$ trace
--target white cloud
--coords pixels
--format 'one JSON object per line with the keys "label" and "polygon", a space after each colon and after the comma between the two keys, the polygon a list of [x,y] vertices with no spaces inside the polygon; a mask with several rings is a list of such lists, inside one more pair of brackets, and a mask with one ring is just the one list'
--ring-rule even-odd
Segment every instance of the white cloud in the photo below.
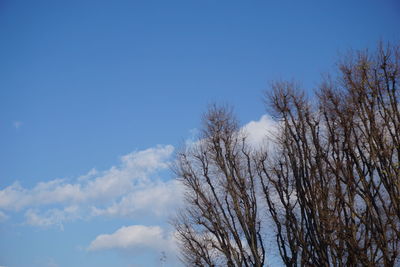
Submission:
{"label": "white cloud", "polygon": [[63,231],[63,223],[66,221],[70,221],[76,219],[80,217],[79,212],[79,207],[75,206],[70,206],[63,209],[51,209],[44,212],[44,214],[40,214],[39,210],[30,209],[25,212],[26,223],[33,226],[46,227],[52,226],[54,225],[58,226]]}
{"label": "white cloud", "polygon": [[27,189],[22,187],[18,181],[0,191],[0,208],[17,211],[25,207],[67,202],[79,202],[83,197],[80,184],[69,184],[61,179],[55,179],[50,181],[38,183],[33,189]]}
{"label": "white cloud", "polygon": [[[101,171],[94,169],[78,177],[74,180],[56,179],[40,182],[31,188],[25,188],[20,183],[16,182],[0,191],[0,222],[8,217],[3,211],[9,210],[25,212],[26,224],[45,227],[55,225],[62,228],[64,222],[96,216],[116,216],[140,218],[151,216],[165,217],[174,212],[181,202],[183,190],[179,182],[175,180],[164,181],[157,177],[160,171],[167,169],[174,149],[170,144],[133,152],[120,158],[120,164],[111,167],[107,170]],[[263,144],[276,132],[277,122],[265,115],[257,121],[251,121],[242,128],[247,134],[249,143],[256,148]]]}
{"label": "white cloud", "polygon": [[155,216],[168,216],[181,204],[183,193],[183,189],[181,183],[176,180],[170,180],[172,181],[163,182],[159,181],[154,183],[150,183],[136,189],[122,197],[120,201],[115,203],[105,209],[93,208],[92,215],[99,216],[99,215],[116,216],[133,217],[144,212],[148,214],[150,210]]}
{"label": "white cloud", "polygon": [[158,250],[164,250],[175,251],[175,243],[173,235],[166,233],[163,229],[158,226],[132,225],[134,226],[126,226],[122,227],[115,232],[111,234],[103,234],[96,237],[89,245],[88,250],[92,251],[114,249],[122,249],[126,250],[138,248],[142,248]]}
{"label": "white cloud", "polygon": [[[270,116],[265,114],[258,120],[249,122],[240,128],[239,135],[245,134],[247,144],[251,147],[257,149],[261,147],[266,148],[271,145],[271,141],[275,140],[278,134],[279,122],[275,120]],[[199,140],[197,134],[197,130],[193,129],[190,136],[185,143],[186,147],[195,147],[201,144],[204,140]]]}
{"label": "white cloud", "polygon": [[274,139],[276,136],[278,128],[278,122],[267,115],[263,115],[258,121],[252,121],[248,123],[244,126],[242,128],[247,135],[247,140],[251,146],[256,147],[262,145],[262,146],[267,144],[268,140]]}
{"label": "white cloud", "polygon": [[[61,225],[65,221],[80,218],[79,214],[88,212],[91,207],[96,207],[100,210],[107,210],[107,205],[114,205],[115,212],[108,212],[109,214],[118,215],[128,212],[124,205],[133,201],[138,209],[142,203],[148,209],[152,208],[156,210],[147,210],[148,213],[159,214],[164,202],[167,206],[172,203],[170,190],[174,190],[175,182],[162,182],[157,179],[157,172],[166,169],[174,148],[169,144],[131,153],[121,157],[121,163],[117,166],[113,166],[108,170],[100,172],[93,169],[88,173],[77,178],[75,182],[69,183],[63,179],[56,179],[39,183],[30,189],[25,188],[16,182],[0,191],[0,209],[18,211],[28,209],[25,214],[28,224],[39,226]],[[165,198],[157,194],[157,190],[161,193],[166,193]],[[74,212],[70,212],[70,207],[76,207]],[[121,203],[119,210],[115,203]],[[156,191],[151,192],[154,185]],[[148,203],[158,203],[156,206]]]}

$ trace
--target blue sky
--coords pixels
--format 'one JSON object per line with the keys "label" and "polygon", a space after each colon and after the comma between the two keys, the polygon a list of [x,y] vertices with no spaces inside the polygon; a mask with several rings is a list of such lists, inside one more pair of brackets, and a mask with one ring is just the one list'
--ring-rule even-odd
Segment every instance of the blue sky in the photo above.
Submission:
{"label": "blue sky", "polygon": [[166,265],[177,266],[171,228],[165,223],[180,203],[180,189],[168,167],[174,152],[193,136],[200,124],[201,115],[213,102],[233,105],[243,126],[254,120],[252,126],[265,127],[265,111],[262,100],[262,92],[268,89],[269,82],[279,79],[295,79],[310,91],[317,86],[322,74],[333,70],[337,59],[349,49],[374,48],[379,40],[397,42],[400,38],[400,4],[396,0],[322,1],[222,1],[217,0],[147,1],[37,1],[1,0],[0,6],[0,266],[14,267],[99,266],[161,266],[160,257],[163,250],[167,255]]}

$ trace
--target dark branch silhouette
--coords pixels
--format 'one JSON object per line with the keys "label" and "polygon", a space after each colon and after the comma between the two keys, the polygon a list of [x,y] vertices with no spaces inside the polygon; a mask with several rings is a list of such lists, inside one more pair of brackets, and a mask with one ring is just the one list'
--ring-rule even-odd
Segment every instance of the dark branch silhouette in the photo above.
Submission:
{"label": "dark branch silhouette", "polygon": [[399,264],[400,242],[400,113],[399,96],[400,54],[398,46],[381,46],[374,54],[367,51],[352,53],[339,64],[340,73],[337,78],[326,78],[312,98],[307,97],[294,82],[278,82],[273,84],[271,92],[267,94],[266,102],[279,124],[278,134],[274,140],[274,151],[251,150],[232,113],[226,108],[212,107],[205,116],[202,135],[197,142],[179,153],[175,169],[186,190],[186,205],[174,222],[181,248],[183,262],[190,266],[262,266],[266,264],[265,238],[262,231],[270,225],[261,219],[266,213],[274,227],[277,252],[286,266],[394,266]]}

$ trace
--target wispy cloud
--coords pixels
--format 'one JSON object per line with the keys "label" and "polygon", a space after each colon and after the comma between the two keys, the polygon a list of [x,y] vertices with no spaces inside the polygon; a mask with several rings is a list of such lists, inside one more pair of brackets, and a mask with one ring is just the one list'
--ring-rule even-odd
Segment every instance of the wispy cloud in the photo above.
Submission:
{"label": "wispy cloud", "polygon": [[25,212],[26,223],[33,226],[46,227],[56,225],[63,231],[63,222],[70,221],[76,219],[80,217],[79,210],[78,206],[71,206],[61,209],[52,209],[46,210],[42,215],[38,210],[30,209]]}
{"label": "wispy cloud", "polygon": [[15,129],[19,129],[22,125],[23,123],[20,121],[15,121],[13,122],[13,126]]}
{"label": "wispy cloud", "polygon": [[47,263],[47,267],[59,267],[58,263],[52,258],[49,258]]}
{"label": "wispy cloud", "polygon": [[8,219],[8,217],[4,212],[0,211],[0,222],[2,222]]}

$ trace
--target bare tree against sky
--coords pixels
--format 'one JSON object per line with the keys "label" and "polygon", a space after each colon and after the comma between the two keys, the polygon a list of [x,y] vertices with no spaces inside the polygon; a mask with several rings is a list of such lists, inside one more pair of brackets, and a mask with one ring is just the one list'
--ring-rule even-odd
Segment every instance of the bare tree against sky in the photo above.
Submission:
{"label": "bare tree against sky", "polygon": [[256,193],[257,179],[253,170],[253,163],[250,152],[245,143],[245,137],[241,134],[236,120],[229,109],[213,106],[203,118],[203,131],[200,140],[178,155],[178,162],[175,169],[186,189],[186,209],[182,211],[174,222],[180,242],[183,260],[187,265],[204,266],[263,266],[265,259],[265,253],[263,239],[261,235],[261,225]]}
{"label": "bare tree against sky", "polygon": [[[190,266],[263,266],[266,261],[266,238],[262,230],[273,224],[277,251],[286,266],[393,266],[399,262],[400,244],[400,112],[398,83],[400,74],[400,55],[398,46],[380,46],[374,54],[367,51],[350,53],[339,65],[339,75],[335,78],[326,77],[314,96],[307,96],[295,82],[275,82],[267,96],[267,107],[279,123],[278,133],[274,140],[274,150],[252,149],[246,143],[246,137],[228,108],[212,107],[205,116],[202,135],[197,142],[185,148],[178,156],[175,169],[186,190],[186,205],[174,221],[183,262]],[[269,220],[261,220],[263,214],[268,214]],[[266,205],[261,209],[260,202],[266,200]],[[268,256],[277,252],[269,251]]]}
{"label": "bare tree against sky", "polygon": [[259,161],[259,174],[265,176],[262,180],[270,214],[276,226],[276,239],[282,260],[288,266],[393,266],[399,258],[400,246],[400,168],[399,164],[400,140],[400,132],[399,93],[398,88],[400,64],[398,47],[389,46],[385,48],[381,45],[376,53],[362,52],[353,53],[339,65],[341,75],[336,81],[327,77],[317,94],[316,101],[311,101],[292,83],[285,82],[275,83],[268,100],[281,124],[279,143],[280,151],[275,159],[267,156],[261,157]]}

